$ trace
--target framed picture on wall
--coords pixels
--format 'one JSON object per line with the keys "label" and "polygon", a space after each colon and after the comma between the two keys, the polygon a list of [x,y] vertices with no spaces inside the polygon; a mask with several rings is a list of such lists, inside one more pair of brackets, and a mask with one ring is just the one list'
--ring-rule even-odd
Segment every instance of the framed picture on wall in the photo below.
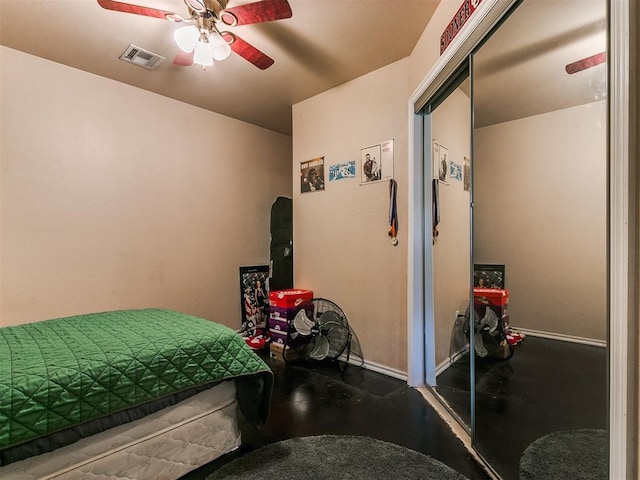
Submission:
{"label": "framed picture on wall", "polygon": [[450,162],[450,178],[454,180],[461,181],[462,181],[462,165],[458,163],[452,162]]}
{"label": "framed picture on wall", "polygon": [[470,191],[471,173],[471,163],[470,158],[466,157],[464,157],[463,162],[463,187],[464,191]]}
{"label": "framed picture on wall", "polygon": [[373,182],[381,179],[382,172],[381,149],[380,144],[361,149],[361,179],[362,183]]}
{"label": "framed picture on wall", "polygon": [[269,265],[260,265],[258,266],[244,266],[240,267],[240,285],[241,301],[242,331],[255,331],[256,328],[266,328],[267,321],[269,313]]}
{"label": "framed picture on wall", "polygon": [[450,162],[448,149],[444,146],[433,140],[433,150],[432,154],[433,164],[433,178],[438,180],[441,184],[449,185],[449,166]]}
{"label": "framed picture on wall", "polygon": [[361,185],[374,183],[393,178],[394,172],[394,140],[389,140],[379,144],[366,147],[361,149],[361,160],[360,164],[361,170]]}
{"label": "framed picture on wall", "polygon": [[324,161],[324,157],[319,157],[305,162],[301,162],[300,167],[301,177],[300,182],[301,193],[305,193],[317,191],[324,191],[325,187]]}
{"label": "framed picture on wall", "polygon": [[474,287],[483,288],[505,289],[505,265],[497,264],[474,264]]}

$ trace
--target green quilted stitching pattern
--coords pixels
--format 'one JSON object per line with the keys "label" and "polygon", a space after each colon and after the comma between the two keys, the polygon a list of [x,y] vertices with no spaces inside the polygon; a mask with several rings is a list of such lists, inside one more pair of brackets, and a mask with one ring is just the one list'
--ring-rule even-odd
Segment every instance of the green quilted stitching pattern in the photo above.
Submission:
{"label": "green quilted stitching pattern", "polygon": [[0,329],[0,449],[8,447],[185,389],[225,379],[269,370],[267,366],[234,331],[225,326],[192,316],[168,310],[145,309],[98,313],[45,321]]}

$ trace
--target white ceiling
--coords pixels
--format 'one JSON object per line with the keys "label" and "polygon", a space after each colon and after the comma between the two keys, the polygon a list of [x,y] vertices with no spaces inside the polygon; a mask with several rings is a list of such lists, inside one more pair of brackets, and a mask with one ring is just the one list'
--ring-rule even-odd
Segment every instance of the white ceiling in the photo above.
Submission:
{"label": "white ceiling", "polygon": [[525,0],[478,51],[473,60],[473,82],[474,124],[476,128],[602,100],[606,97],[606,63],[569,75],[565,70],[566,65],[606,50],[606,0]]}
{"label": "white ceiling", "polygon": [[[291,134],[291,105],[410,55],[440,0],[290,0],[293,18],[259,24],[227,28],[272,57],[276,64],[263,71],[235,54],[205,71],[196,66],[180,67],[171,63],[178,50],[173,40],[173,31],[181,25],[155,18],[105,10],[94,0],[0,0],[0,43],[15,49],[122,82],[285,134]],[[525,0],[479,51],[474,61],[474,125],[478,127],[595,101],[606,96],[606,65],[601,65],[570,76],[563,70],[566,64],[606,50],[606,2],[602,0]],[[130,43],[168,58],[155,70],[151,71],[120,61],[119,57]],[[183,0],[127,0],[131,2],[188,16]],[[232,7],[255,0],[230,0],[228,6]]]}
{"label": "white ceiling", "polygon": [[[285,134],[291,134],[291,105],[408,56],[425,28],[440,0],[289,0],[293,14],[292,18],[265,23],[227,28],[273,58],[276,64],[263,71],[235,54],[205,71],[196,66],[180,67],[172,64],[178,49],[173,40],[173,31],[181,25],[161,19],[105,10],[94,0],[0,0],[0,43],[8,47],[128,84]],[[167,58],[158,68],[152,71],[121,61],[119,57],[130,43]],[[182,0],[126,0],[130,3],[176,12],[188,18],[187,8]],[[233,7],[254,0],[230,0],[228,6]]]}

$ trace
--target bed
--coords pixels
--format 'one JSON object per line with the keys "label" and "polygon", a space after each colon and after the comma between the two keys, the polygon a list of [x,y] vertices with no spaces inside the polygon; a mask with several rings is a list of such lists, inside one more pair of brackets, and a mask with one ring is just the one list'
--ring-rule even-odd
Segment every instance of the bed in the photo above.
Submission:
{"label": "bed", "polygon": [[251,423],[261,427],[268,416],[273,377],[269,368],[246,344],[236,332],[220,324],[174,311],[159,309],[141,309],[97,313],[0,328],[0,478],[21,480],[42,479],[174,479],[240,446],[238,411]]}

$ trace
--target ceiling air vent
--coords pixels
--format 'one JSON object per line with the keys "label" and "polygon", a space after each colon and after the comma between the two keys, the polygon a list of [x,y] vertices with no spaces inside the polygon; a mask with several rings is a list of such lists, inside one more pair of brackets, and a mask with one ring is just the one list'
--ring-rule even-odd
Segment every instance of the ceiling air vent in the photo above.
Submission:
{"label": "ceiling air vent", "polygon": [[131,63],[150,70],[156,69],[165,58],[161,56],[133,45],[129,45],[120,57],[121,60]]}

